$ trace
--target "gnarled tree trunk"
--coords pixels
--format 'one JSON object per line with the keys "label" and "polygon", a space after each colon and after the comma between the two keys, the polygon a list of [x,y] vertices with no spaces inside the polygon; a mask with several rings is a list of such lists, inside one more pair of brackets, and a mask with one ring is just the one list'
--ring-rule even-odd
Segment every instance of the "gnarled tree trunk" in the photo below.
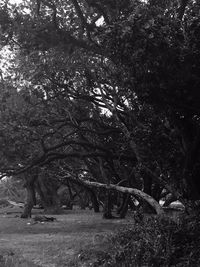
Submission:
{"label": "gnarled tree trunk", "polygon": [[36,203],[35,188],[35,182],[37,178],[37,174],[34,175],[26,174],[24,187],[26,188],[26,204],[25,204],[23,213],[21,214],[21,218],[30,218],[31,216],[31,212],[33,207]]}
{"label": "gnarled tree trunk", "polygon": [[57,189],[58,185],[53,182],[51,177],[48,175],[47,171],[43,170],[41,172],[38,177],[37,184],[37,190],[39,195],[41,199],[42,205],[44,208],[44,212],[50,214],[59,214],[61,211],[61,209],[59,197],[57,191]]}

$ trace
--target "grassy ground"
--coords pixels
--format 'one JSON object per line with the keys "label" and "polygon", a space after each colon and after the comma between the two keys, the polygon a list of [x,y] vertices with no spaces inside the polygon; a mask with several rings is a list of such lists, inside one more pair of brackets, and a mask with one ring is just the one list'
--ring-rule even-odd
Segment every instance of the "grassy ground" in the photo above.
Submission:
{"label": "grassy ground", "polygon": [[[19,208],[0,208],[0,267],[34,267],[38,266],[47,267],[62,267],[67,266],[71,267],[80,250],[84,249],[86,247],[92,248],[104,242],[107,235],[119,229],[128,224],[133,224],[131,219],[118,220],[118,219],[109,220],[102,219],[102,214],[96,214],[92,211],[87,210],[83,211],[78,210],[68,211],[64,214],[60,215],[52,215],[58,219],[53,222],[49,222],[33,224],[31,220],[21,219],[19,216],[21,211]],[[41,211],[35,210],[33,216],[36,214],[41,213]]]}

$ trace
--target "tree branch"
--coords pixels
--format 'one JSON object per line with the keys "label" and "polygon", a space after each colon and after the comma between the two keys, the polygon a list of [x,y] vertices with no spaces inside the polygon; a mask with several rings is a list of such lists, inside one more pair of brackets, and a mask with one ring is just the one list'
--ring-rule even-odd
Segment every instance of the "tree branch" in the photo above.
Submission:
{"label": "tree branch", "polygon": [[89,25],[88,24],[85,18],[77,0],[71,0],[75,8],[77,14],[81,22],[82,26],[81,35],[83,35],[84,29],[85,28],[87,33],[88,39],[91,40],[90,31]]}
{"label": "tree branch", "polygon": [[[159,215],[163,215],[164,213],[163,209],[162,208],[157,201],[147,194],[143,192],[140,190],[133,188],[124,187],[112,184],[104,184],[96,182],[92,182],[87,180],[79,179],[78,181],[84,185],[86,185],[93,188],[102,188],[108,190],[113,190],[118,191],[123,193],[127,193],[135,196],[138,198],[145,200],[156,212]],[[69,178],[69,176],[66,176],[66,179],[70,179]],[[71,181],[73,179],[71,178],[70,178]]]}
{"label": "tree branch", "polygon": [[181,4],[178,10],[178,17],[181,21],[182,20],[185,12],[185,10],[189,1],[190,0],[181,0]]}

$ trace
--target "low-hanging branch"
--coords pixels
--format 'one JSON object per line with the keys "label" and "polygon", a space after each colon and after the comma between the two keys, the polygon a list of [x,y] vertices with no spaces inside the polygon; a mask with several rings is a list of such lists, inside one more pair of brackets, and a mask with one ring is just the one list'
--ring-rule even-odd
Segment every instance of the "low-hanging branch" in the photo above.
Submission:
{"label": "low-hanging branch", "polygon": [[[78,181],[84,185],[95,188],[102,188],[108,190],[114,190],[119,192],[126,193],[133,195],[145,201],[155,210],[158,215],[163,215],[164,213],[163,209],[157,201],[149,195],[138,189],[120,186],[112,184],[104,184],[97,182],[92,182],[87,180],[79,179],[78,180]],[[67,177],[62,177],[62,179],[70,179],[71,181],[75,180],[73,181],[77,180],[73,178],[72,177],[66,176]]]}

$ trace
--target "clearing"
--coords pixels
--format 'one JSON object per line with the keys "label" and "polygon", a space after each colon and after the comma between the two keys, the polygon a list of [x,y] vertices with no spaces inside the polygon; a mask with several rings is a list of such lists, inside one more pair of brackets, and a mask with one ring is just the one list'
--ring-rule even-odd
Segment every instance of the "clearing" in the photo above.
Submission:
{"label": "clearing", "polygon": [[[55,222],[46,222],[33,224],[33,220],[22,219],[19,217],[22,209],[14,207],[0,208],[0,267],[35,267],[39,266],[44,267],[56,267],[73,266],[72,262],[79,251],[87,246],[91,247],[104,241],[106,235],[119,229],[128,224],[132,224],[133,222],[132,218],[122,219],[116,219],[108,220],[102,219],[102,213],[96,214],[92,211],[88,210],[75,210],[65,211],[65,214],[59,215],[51,215],[57,219]],[[43,212],[39,210],[33,210],[33,216]]]}

